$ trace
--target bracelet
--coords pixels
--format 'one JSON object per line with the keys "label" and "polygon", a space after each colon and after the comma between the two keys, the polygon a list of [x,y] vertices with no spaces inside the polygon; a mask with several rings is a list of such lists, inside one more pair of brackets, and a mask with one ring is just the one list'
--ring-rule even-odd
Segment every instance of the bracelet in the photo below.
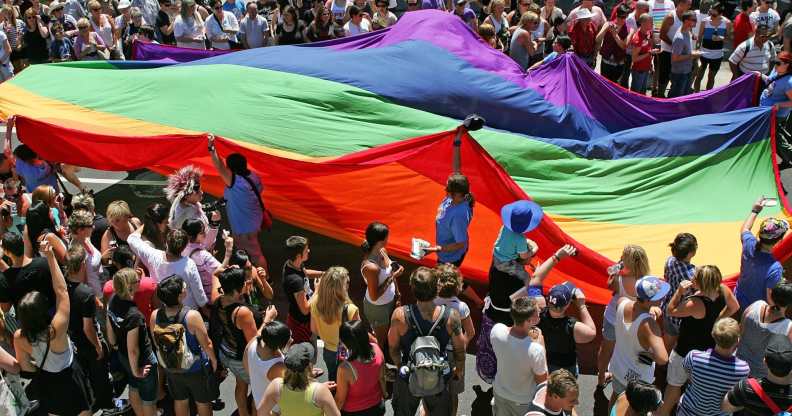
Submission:
{"label": "bracelet", "polygon": [[751,212],[755,214],[758,214],[762,211],[759,209],[752,208]]}
{"label": "bracelet", "polygon": [[561,259],[560,258],[557,254],[553,254],[553,256],[552,257],[557,261],[555,262],[560,262]]}

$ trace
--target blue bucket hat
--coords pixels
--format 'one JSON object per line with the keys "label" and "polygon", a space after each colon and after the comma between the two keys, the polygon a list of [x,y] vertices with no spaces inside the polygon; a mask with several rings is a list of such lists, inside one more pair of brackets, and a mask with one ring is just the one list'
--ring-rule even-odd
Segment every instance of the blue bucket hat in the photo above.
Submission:
{"label": "blue bucket hat", "polygon": [[541,207],[533,201],[524,200],[520,200],[503,206],[501,212],[501,216],[504,226],[511,231],[518,233],[524,233],[535,229],[540,223],[543,217],[543,211]]}

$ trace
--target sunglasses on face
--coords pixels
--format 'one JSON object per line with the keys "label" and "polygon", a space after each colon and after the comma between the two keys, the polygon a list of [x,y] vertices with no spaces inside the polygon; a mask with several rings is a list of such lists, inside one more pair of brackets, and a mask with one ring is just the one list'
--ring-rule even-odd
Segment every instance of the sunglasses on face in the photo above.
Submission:
{"label": "sunglasses on face", "polygon": [[91,11],[94,12],[98,12],[102,9],[98,8],[92,8]]}

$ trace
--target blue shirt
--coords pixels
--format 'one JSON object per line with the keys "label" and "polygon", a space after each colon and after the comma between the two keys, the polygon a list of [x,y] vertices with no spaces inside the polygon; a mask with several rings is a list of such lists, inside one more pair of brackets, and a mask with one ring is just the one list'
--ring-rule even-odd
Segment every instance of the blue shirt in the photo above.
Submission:
{"label": "blue shirt", "polygon": [[[236,0],[235,2],[230,3],[227,1],[224,2],[222,6],[223,10],[233,13],[235,17],[239,20],[244,16],[246,12],[245,7],[246,9],[245,3],[240,0]],[[208,18],[212,18],[210,15]]]}
{"label": "blue shirt", "polygon": [[746,308],[754,302],[758,300],[764,300],[768,297],[766,290],[775,287],[781,279],[783,273],[783,269],[781,265],[770,253],[759,251],[757,247],[758,242],[755,236],[749,231],[742,232],[742,243],[743,247],[742,251],[740,275],[735,290],[735,295],[741,307]]}
{"label": "blue shirt", "polygon": [[519,233],[514,232],[502,226],[498,237],[495,243],[493,253],[494,257],[501,262],[507,262],[511,260],[516,260],[520,254],[528,252],[528,245],[525,236]]}
{"label": "blue shirt", "polygon": [[18,159],[16,161],[15,168],[19,176],[23,178],[27,191],[31,192],[41,185],[51,185],[55,190],[59,190],[56,174],[49,163],[44,162],[34,165]]}
{"label": "blue shirt", "polygon": [[683,361],[683,367],[689,375],[688,387],[681,399],[677,412],[677,416],[720,416],[726,414],[720,410],[722,400],[728,391],[741,380],[749,375],[749,367],[746,362],[734,356],[722,357],[710,349],[706,351],[693,350],[688,353]]}
{"label": "blue shirt", "polygon": [[257,175],[251,172],[248,177],[256,186],[259,189],[253,190],[247,180],[237,175],[232,176],[232,185],[224,189],[224,197],[227,201],[226,209],[232,233],[236,235],[256,232],[260,230],[262,218],[262,211],[261,206],[258,201],[259,192],[263,190],[261,182]]}
{"label": "blue shirt", "polygon": [[50,57],[54,59],[60,59],[67,60],[73,58],[73,43],[71,39],[67,38],[64,38],[60,40],[55,40],[51,43],[50,48]]}
{"label": "blue shirt", "polygon": [[436,241],[440,246],[456,243],[465,242],[464,247],[458,250],[446,252],[438,252],[438,261],[444,263],[452,263],[461,259],[468,249],[468,227],[472,217],[472,210],[468,201],[453,205],[451,197],[446,197],[440,204],[436,218]]}
{"label": "blue shirt", "polygon": [[[766,89],[763,90],[760,99],[760,105],[769,107],[779,103],[790,101],[786,93],[792,89],[792,76],[782,76],[779,78],[774,69],[769,78],[769,83]],[[787,117],[792,110],[792,108],[779,108],[777,114],[778,117]]]}

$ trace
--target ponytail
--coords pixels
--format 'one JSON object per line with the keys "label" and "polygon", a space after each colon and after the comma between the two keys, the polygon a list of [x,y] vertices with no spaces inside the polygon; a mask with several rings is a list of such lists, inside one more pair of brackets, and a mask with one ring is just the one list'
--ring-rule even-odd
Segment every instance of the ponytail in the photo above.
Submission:
{"label": "ponytail", "polygon": [[361,246],[364,254],[368,255],[376,244],[387,239],[389,234],[389,229],[387,225],[379,222],[372,222],[367,227],[365,231],[365,239]]}

